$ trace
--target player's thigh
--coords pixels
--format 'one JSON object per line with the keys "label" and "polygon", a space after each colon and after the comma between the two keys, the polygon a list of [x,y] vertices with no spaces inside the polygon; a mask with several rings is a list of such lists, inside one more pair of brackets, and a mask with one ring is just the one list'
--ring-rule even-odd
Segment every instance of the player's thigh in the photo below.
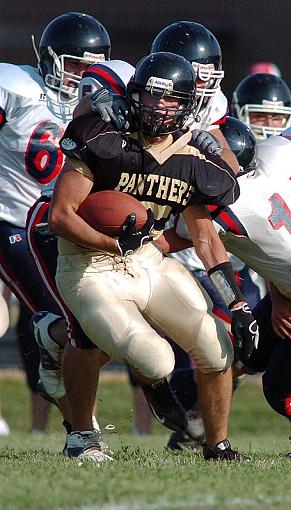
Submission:
{"label": "player's thigh", "polygon": [[16,227],[6,222],[0,222],[0,267],[1,277],[27,309],[32,313],[36,311],[49,309],[48,305],[50,304],[52,300],[43,283],[36,269],[28,247],[27,236],[24,228]]}
{"label": "player's thigh", "polygon": [[230,339],[221,320],[211,314],[211,299],[205,297],[200,287],[187,269],[177,261],[166,257],[159,268],[159,275],[152,278],[152,294],[146,310],[147,315],[152,324],[166,332],[168,336],[178,343],[194,360],[200,370],[205,372],[210,371],[222,370],[229,366],[233,359],[233,351]]}
{"label": "player's thigh", "polygon": [[157,333],[144,318],[136,305],[126,294],[126,279],[121,275],[114,275],[110,272],[90,273],[90,270],[84,277],[84,269],[78,274],[72,272],[57,274],[57,283],[61,295],[84,331],[91,341],[114,359],[126,362],[135,368],[148,378],[156,380],[166,377],[174,369],[174,357],[173,352],[168,342]]}

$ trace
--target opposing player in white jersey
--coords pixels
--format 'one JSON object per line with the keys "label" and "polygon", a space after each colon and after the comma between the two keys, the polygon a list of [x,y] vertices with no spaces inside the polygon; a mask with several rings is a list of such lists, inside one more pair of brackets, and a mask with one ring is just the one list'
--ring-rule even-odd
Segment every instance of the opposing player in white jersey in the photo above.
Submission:
{"label": "opposing player in white jersey", "polygon": [[[0,271],[1,277],[26,308],[29,315],[38,310],[48,309],[59,314],[46,291],[29,255],[25,227],[27,213],[30,207],[40,195],[41,189],[57,175],[63,165],[63,156],[59,148],[58,142],[67,124],[72,117],[72,113],[77,101],[77,88],[83,71],[91,63],[109,58],[110,50],[110,40],[107,32],[101,23],[91,16],[75,12],[70,12],[53,19],[43,31],[38,49],[34,46],[38,61],[38,67],[0,63],[0,233]],[[37,359],[36,368],[38,364],[38,349],[32,336],[28,334],[24,341],[23,351],[30,367]],[[27,374],[33,395],[37,397],[37,377],[36,370]]]}
{"label": "opposing player in white jersey", "polygon": [[[56,179],[53,179],[42,191],[42,195],[29,210],[27,224],[27,233],[29,248],[39,273],[47,290],[61,310],[59,313],[65,317],[69,325],[71,342],[78,348],[70,351],[72,357],[77,352],[80,344],[91,350],[91,358],[96,368],[96,375],[99,362],[99,351],[85,335],[77,322],[64,304],[55,286],[55,277],[58,253],[57,246],[57,238],[48,232],[47,225],[50,199]],[[50,399],[60,407],[60,402],[66,429],[70,433],[70,422],[64,408],[65,391],[61,367],[61,362],[65,346],[67,342],[67,332],[64,318],[55,323],[58,327],[57,345],[51,338],[51,330],[46,332],[54,317],[53,313],[42,311],[34,314],[32,321],[36,338],[41,347],[43,358],[52,360],[50,366],[42,362],[40,368],[41,391],[45,398]],[[134,72],[134,68],[129,63],[119,60],[112,60],[94,64],[84,71],[80,82],[78,94],[80,101],[74,111],[74,115],[78,115],[77,112],[87,107],[91,111],[90,101],[86,101],[86,97],[97,91],[104,86],[113,94],[118,92],[121,96],[125,96],[127,83]],[[98,457],[98,460],[108,460],[108,456],[99,451],[94,454],[88,446],[88,455]],[[98,424],[93,420],[94,429],[98,431]],[[108,361],[108,356],[101,361],[101,365]],[[82,416],[82,402],[78,409]],[[74,360],[70,363],[74,366]],[[66,448],[63,453],[67,454]]]}
{"label": "opposing player in white jersey", "polygon": [[[253,370],[263,372],[263,388],[266,399],[275,411],[291,420],[291,380],[290,376],[291,364],[291,265],[290,261],[291,239],[291,174],[289,162],[291,157],[290,127],[280,136],[272,136],[257,145],[257,169],[239,178],[241,194],[238,200],[224,211],[218,214],[215,219],[220,236],[227,250],[239,257],[268,281],[270,292],[258,304],[253,311],[260,328],[260,338],[257,350],[253,352],[246,365]],[[177,233],[183,237],[187,237],[184,221],[180,218],[177,225]]]}

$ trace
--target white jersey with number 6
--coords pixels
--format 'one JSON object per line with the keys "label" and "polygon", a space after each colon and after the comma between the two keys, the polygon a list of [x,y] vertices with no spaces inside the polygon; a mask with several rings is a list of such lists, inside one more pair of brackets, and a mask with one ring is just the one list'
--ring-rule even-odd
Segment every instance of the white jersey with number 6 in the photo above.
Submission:
{"label": "white jersey with number 6", "polygon": [[24,228],[28,210],[40,195],[41,189],[58,174],[63,164],[64,157],[59,148],[59,141],[66,126],[72,117],[72,113],[77,101],[76,99],[60,104],[57,100],[57,94],[46,86],[37,69],[27,65],[19,66],[0,62],[0,221],[5,221]]}

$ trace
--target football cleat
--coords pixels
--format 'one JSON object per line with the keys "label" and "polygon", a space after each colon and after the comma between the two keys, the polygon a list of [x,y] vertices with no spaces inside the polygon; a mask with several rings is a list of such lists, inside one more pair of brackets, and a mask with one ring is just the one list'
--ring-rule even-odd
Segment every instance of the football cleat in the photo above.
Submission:
{"label": "football cleat", "polygon": [[76,431],[68,434],[66,451],[64,452],[65,456],[70,458],[87,459],[91,460],[97,463],[101,463],[114,460],[112,457],[102,452],[102,449],[100,443],[100,434],[95,430],[88,430],[84,431]]}
{"label": "football cleat", "polygon": [[174,431],[183,431],[187,428],[188,420],[187,413],[177,398],[166,379],[163,382],[156,385],[148,385],[142,384],[141,387],[153,415],[159,423]]}
{"label": "football cleat", "polygon": [[203,448],[203,455],[205,460],[231,461],[248,462],[252,459],[251,458],[236,451],[232,449],[229,441],[226,439],[216,444],[215,448],[211,448],[205,444]]}
{"label": "football cleat", "polygon": [[40,375],[39,388],[40,394],[49,401],[57,405],[56,401],[64,396],[65,392],[64,383],[62,375],[61,367],[64,348],[52,339],[49,333],[49,328],[53,323],[62,318],[62,317],[46,311],[38,312],[31,317],[30,325],[35,337],[37,343],[40,349],[40,354],[39,377]]}

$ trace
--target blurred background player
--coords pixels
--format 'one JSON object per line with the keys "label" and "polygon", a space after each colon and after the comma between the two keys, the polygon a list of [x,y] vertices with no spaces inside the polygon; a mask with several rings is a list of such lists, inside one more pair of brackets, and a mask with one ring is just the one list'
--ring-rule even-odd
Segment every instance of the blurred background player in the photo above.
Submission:
{"label": "blurred background player", "polygon": [[262,61],[256,61],[258,62],[254,62],[248,67],[246,75],[253,74],[271,74],[281,78],[282,76],[280,68],[276,64],[272,62]]}
{"label": "blurred background player", "polygon": [[291,96],[289,87],[282,78],[271,74],[253,74],[246,77],[239,83],[233,93],[231,108],[232,115],[246,124],[254,133],[258,141],[264,139],[271,135],[279,134],[291,125]]}
{"label": "blurred background player", "polygon": [[46,332],[50,327],[50,334],[57,326],[58,312],[36,271],[28,250],[25,225],[28,210],[40,195],[41,189],[59,173],[63,163],[63,156],[59,148],[59,140],[67,124],[71,120],[74,107],[77,103],[78,85],[83,72],[91,63],[110,58],[110,40],[106,29],[93,17],[83,13],[69,12],[55,18],[43,30],[38,49],[32,39],[38,62],[38,68],[27,65],[0,64],[0,243],[0,276],[26,308],[25,316],[20,326],[21,333],[22,351],[30,369],[27,374],[33,402],[33,413],[42,406],[42,418],[38,417],[44,429],[47,410],[42,398],[38,393],[36,372],[39,360],[38,348],[33,335],[29,332],[27,320],[35,312],[42,309],[48,309],[54,312],[46,321]]}

